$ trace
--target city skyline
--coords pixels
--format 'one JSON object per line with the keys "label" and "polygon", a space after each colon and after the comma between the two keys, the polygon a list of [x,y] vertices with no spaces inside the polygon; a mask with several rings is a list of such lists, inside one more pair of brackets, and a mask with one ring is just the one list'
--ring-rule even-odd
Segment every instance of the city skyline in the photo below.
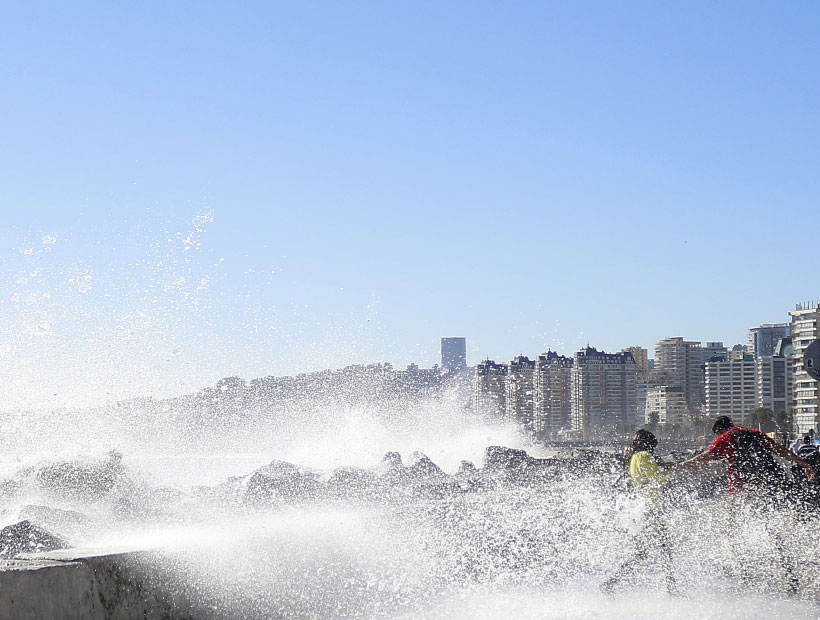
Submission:
{"label": "city skyline", "polygon": [[[26,333],[18,335],[18,344],[27,339],[39,347],[26,352],[51,357],[54,340],[66,347],[88,347],[82,352],[96,358],[93,366],[66,373],[65,382],[103,370],[96,382],[91,376],[89,397],[70,391],[63,393],[40,380],[50,367],[34,354],[22,360],[31,373],[28,387],[19,388],[21,367],[6,363],[4,380],[11,388],[7,408],[22,408],[87,406],[142,396],[170,397],[191,393],[230,375],[249,379],[270,376],[287,376],[361,364],[391,363],[400,368],[414,363],[428,368],[439,362],[432,337],[429,348],[415,347],[424,353],[403,359],[386,350],[381,358],[369,354],[365,346],[353,356],[333,357],[340,345],[337,338],[336,349],[322,349],[326,342],[314,342],[312,352],[321,352],[315,356],[303,356],[301,365],[266,367],[258,353],[253,364],[212,366],[201,364],[186,377],[172,376],[172,383],[156,371],[191,352],[191,344],[178,341],[178,330],[190,328],[190,320],[207,315],[210,304],[221,301],[213,295],[210,279],[223,260],[205,249],[204,239],[215,218],[210,213],[194,217],[187,232],[166,233],[169,248],[154,266],[153,274],[143,269],[141,286],[127,292],[123,299],[137,301],[137,307],[127,307],[119,301],[109,301],[122,291],[122,271],[110,270],[108,282],[90,269],[66,270],[59,255],[61,239],[47,235],[18,249],[17,262],[28,263],[19,280],[0,283],[11,291],[12,308],[16,310]],[[569,340],[557,335],[538,351],[538,337],[529,337],[530,349],[506,343],[510,355],[486,353],[471,337],[467,337],[466,363],[473,366],[483,359],[510,360],[519,355],[535,356],[551,350],[568,356],[588,345],[614,353],[629,346],[639,346],[653,352],[656,342],[615,342],[610,346],[582,335],[575,339],[576,347],[568,348]],[[141,371],[146,379],[142,386],[125,374],[133,370],[133,365],[105,363],[115,359],[121,346],[124,354],[155,356],[153,360],[142,361]],[[251,334],[259,328],[241,314],[248,308],[226,306],[222,308],[243,321],[236,326]],[[4,361],[15,361],[21,351],[7,340],[0,353]],[[749,330],[768,323],[759,320],[755,326],[736,329],[746,335],[724,343],[729,347],[749,341]],[[199,361],[213,357],[211,343],[205,339],[198,343]],[[82,344],[95,329],[107,335]],[[79,312],[88,323],[67,325]],[[793,302],[788,308],[817,305],[813,301]],[[67,316],[59,317],[45,310],[50,305]],[[199,325],[199,336],[205,336],[212,325]],[[121,372],[121,384],[111,380],[112,373]],[[61,361],[72,362],[77,356],[75,351]],[[100,300],[113,304],[108,308],[94,305]],[[52,305],[55,296],[62,296],[62,305]],[[154,315],[142,313],[154,306]],[[23,391],[22,398],[15,400],[14,395]],[[365,323],[378,316],[373,312]],[[125,314],[113,316],[114,309]],[[184,363],[192,368],[194,359]],[[266,286],[257,282],[257,291]],[[134,270],[125,273],[133,278]],[[45,390],[53,393],[43,396]]]}
{"label": "city skyline", "polygon": [[0,419],[3,430],[0,619],[113,615],[149,618],[504,619],[815,618],[820,588],[814,544],[820,507],[820,288],[816,261],[820,130],[820,2],[533,0],[473,2],[467,0],[116,2],[4,2],[0,29],[2,146],[0,160]]}
{"label": "city skyline", "polygon": [[[460,341],[460,346],[466,345],[470,339],[463,337],[440,337],[440,358],[426,365],[411,361],[406,364],[397,364],[390,360],[362,360],[335,367],[311,367],[288,373],[239,375],[230,373],[219,376],[209,383],[196,382],[177,391],[158,393],[129,393],[116,397],[59,405],[63,407],[82,407],[103,405],[142,397],[172,398],[189,395],[200,390],[207,389],[227,379],[237,377],[245,381],[255,381],[276,377],[283,378],[337,371],[353,367],[376,367],[384,365],[400,370],[416,368],[429,369],[439,367],[442,372],[447,368],[439,363],[443,360],[445,342]],[[548,352],[561,358],[567,356],[570,360],[574,353],[588,349],[596,350],[601,354],[617,354],[628,352],[634,355],[637,349],[643,349],[644,363],[648,360],[657,363],[656,356],[651,355],[663,342],[659,341],[652,346],[631,345],[617,349],[608,350],[588,342],[574,351],[560,351],[548,348],[541,353],[521,352],[509,358],[487,356],[480,359],[466,359],[457,356],[464,368],[472,371],[483,362],[497,363],[501,365],[515,364],[518,359],[527,360],[531,355],[533,363]],[[723,346],[724,350],[740,347],[747,349],[751,345],[738,343],[734,345],[711,341],[688,341],[689,344],[704,344],[705,360],[711,348]],[[3,406],[2,410],[48,408],[49,405],[32,405]],[[748,341],[752,343],[752,334],[759,331],[761,327],[777,327],[771,324],[763,324],[747,329]],[[820,308],[820,303],[812,301],[795,304],[795,307],[809,309],[815,307]],[[683,340],[679,336],[666,338],[662,340]]]}
{"label": "city skyline", "polygon": [[556,350],[568,354],[590,343],[610,352],[675,336],[744,344],[748,327],[785,321],[795,302],[819,296],[801,225],[815,210],[820,184],[816,171],[818,92],[810,77],[820,69],[820,50],[813,44],[820,6],[689,2],[686,6],[524,3],[513,7],[456,3],[199,6],[112,6],[81,2],[48,8],[16,5],[5,11],[0,48],[10,70],[0,110],[8,121],[0,160],[3,224],[0,231],[0,377],[14,405],[70,406],[93,400],[188,393],[223,377],[281,375],[375,361],[433,366],[442,334],[467,334],[469,361]]}

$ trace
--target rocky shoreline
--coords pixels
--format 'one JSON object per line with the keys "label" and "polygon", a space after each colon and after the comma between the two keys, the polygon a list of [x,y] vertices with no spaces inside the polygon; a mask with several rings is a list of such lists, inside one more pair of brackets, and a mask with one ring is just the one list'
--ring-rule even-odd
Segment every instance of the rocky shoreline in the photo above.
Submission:
{"label": "rocky shoreline", "polygon": [[[21,470],[15,478],[0,482],[0,496],[5,506],[20,505],[17,510],[3,510],[7,525],[0,532],[0,559],[12,559],[18,555],[69,548],[88,538],[88,532],[103,526],[106,520],[165,523],[177,519],[195,504],[242,512],[275,509],[286,506],[341,502],[347,505],[372,502],[398,504],[411,501],[439,500],[492,490],[505,485],[517,485],[535,488],[551,485],[561,477],[585,477],[604,487],[615,487],[622,477],[621,460],[614,454],[592,449],[561,449],[551,458],[534,458],[525,451],[501,446],[488,446],[480,466],[464,460],[455,474],[448,474],[423,453],[413,452],[405,458],[397,452],[387,452],[379,464],[373,468],[341,467],[328,470],[314,469],[276,459],[247,475],[232,477],[217,485],[195,487],[187,491],[169,488],[150,488],[129,476],[118,453],[110,453],[106,459],[50,463]],[[24,503],[29,496],[41,497],[42,504]]]}

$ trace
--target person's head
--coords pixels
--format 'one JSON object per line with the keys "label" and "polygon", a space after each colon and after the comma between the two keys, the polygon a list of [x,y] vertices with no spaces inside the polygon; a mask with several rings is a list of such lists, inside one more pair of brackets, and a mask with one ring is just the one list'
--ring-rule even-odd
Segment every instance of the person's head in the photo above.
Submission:
{"label": "person's head", "polygon": [[804,444],[808,445],[813,443],[812,436],[808,434],[805,434],[802,439],[803,444]]}
{"label": "person's head", "polygon": [[653,433],[645,429],[638,429],[636,432],[631,443],[632,454],[643,451],[653,452],[658,443],[657,439]]}
{"label": "person's head", "polygon": [[732,429],[734,425],[730,417],[726,416],[719,416],[715,421],[712,428],[713,433],[717,435],[724,433]]}

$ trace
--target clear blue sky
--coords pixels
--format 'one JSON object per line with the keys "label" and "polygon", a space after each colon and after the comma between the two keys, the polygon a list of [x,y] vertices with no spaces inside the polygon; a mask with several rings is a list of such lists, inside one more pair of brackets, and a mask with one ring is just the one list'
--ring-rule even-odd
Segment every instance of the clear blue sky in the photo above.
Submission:
{"label": "clear blue sky", "polygon": [[11,388],[8,404],[66,404],[138,394],[186,393],[232,373],[248,378],[379,361],[433,365],[441,336],[467,336],[469,361],[537,354],[550,347],[568,355],[587,343],[610,351],[667,337],[744,342],[747,327],[785,320],[796,301],[820,297],[817,266],[820,124],[820,4],[805,2],[504,2],[412,2],[367,3],[22,3],[6,6],[0,24],[2,147],[0,151],[0,197],[4,224],[0,230],[0,380]]}

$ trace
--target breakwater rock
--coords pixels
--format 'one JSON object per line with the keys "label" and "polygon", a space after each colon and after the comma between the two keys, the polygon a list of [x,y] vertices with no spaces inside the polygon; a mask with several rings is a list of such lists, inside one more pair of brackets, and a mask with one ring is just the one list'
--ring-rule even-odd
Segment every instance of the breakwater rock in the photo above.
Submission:
{"label": "breakwater rock", "polygon": [[13,558],[21,553],[48,551],[67,547],[68,543],[59,537],[27,520],[23,520],[5,527],[0,532],[0,558]]}
{"label": "breakwater rock", "polygon": [[401,505],[419,501],[439,501],[495,490],[509,485],[543,489],[568,476],[593,476],[593,483],[611,487],[622,472],[615,456],[594,450],[571,450],[547,459],[534,458],[524,450],[490,445],[485,450],[480,467],[465,460],[454,474],[448,473],[424,453],[414,452],[404,455],[390,451],[373,468],[341,467],[330,469],[316,469],[280,460],[275,460],[243,476],[232,477],[217,485],[194,487],[186,490],[152,487],[132,477],[123,465],[121,455],[113,452],[100,459],[83,458],[72,461],[47,462],[21,469],[16,475],[0,482],[5,507],[0,512],[0,518],[7,527],[0,542],[0,557],[12,558],[20,553],[68,548],[92,540],[101,527],[117,526],[127,530],[130,525],[183,523],[219,509],[227,514],[294,506],[329,503]]}
{"label": "breakwater rock", "polygon": [[517,485],[537,488],[568,476],[594,476],[599,484],[611,485],[621,476],[622,468],[617,456],[593,450],[574,450],[546,459],[533,458],[526,451],[500,446],[490,446],[485,449],[482,467],[476,467],[472,462],[463,461],[456,474],[449,474],[422,452],[413,452],[405,459],[397,452],[386,452],[380,464],[373,468],[342,467],[330,470],[313,469],[282,461],[274,461],[244,477],[231,478],[222,485],[223,493],[239,499],[243,504],[254,507],[309,503],[334,500],[400,502],[404,500],[439,499],[494,489],[501,485]]}

